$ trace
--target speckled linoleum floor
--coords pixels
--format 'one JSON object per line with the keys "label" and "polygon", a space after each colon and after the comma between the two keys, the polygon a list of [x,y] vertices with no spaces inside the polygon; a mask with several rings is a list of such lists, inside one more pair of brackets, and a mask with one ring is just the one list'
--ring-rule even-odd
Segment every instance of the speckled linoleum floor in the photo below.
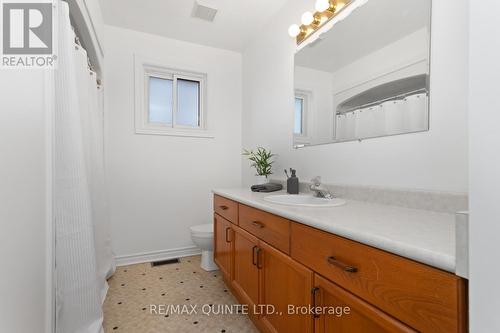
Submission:
{"label": "speckled linoleum floor", "polygon": [[[258,332],[247,316],[238,312],[238,307],[225,307],[227,312],[233,311],[233,314],[213,314],[221,311],[224,305],[233,305],[238,303],[224,284],[219,271],[207,272],[200,268],[200,256],[180,258],[180,263],[171,264],[153,267],[149,263],[118,267],[115,275],[108,280],[109,290],[104,305],[104,329],[106,333],[125,332],[130,333],[193,332],[216,333],[220,332],[231,333],[254,333]],[[168,310],[170,305],[177,306],[179,310],[184,310],[184,313],[172,313]]]}

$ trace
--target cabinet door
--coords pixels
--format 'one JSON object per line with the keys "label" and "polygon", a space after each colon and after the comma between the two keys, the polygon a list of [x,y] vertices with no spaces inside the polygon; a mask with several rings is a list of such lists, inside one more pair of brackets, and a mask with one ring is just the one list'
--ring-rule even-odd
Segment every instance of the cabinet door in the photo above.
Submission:
{"label": "cabinet door", "polygon": [[220,216],[214,213],[214,259],[224,276],[227,281],[231,281],[232,275],[233,249],[233,243],[234,233],[232,229],[232,224],[228,221]]}
{"label": "cabinet door", "polygon": [[259,256],[258,239],[252,235],[240,228],[235,226],[234,229],[234,271],[232,283],[235,292],[240,296],[239,298],[242,303],[249,305],[249,311],[252,312],[256,303],[258,302],[259,274],[257,265],[257,261]]}
{"label": "cabinet door", "polygon": [[[322,314],[318,313],[315,319],[315,333],[328,333],[332,332],[339,333],[378,333],[417,332],[376,308],[355,296],[333,283],[315,274],[315,291],[313,294],[313,305],[322,310]],[[348,306],[349,312],[343,310]],[[332,311],[335,313],[329,313],[326,311]]]}
{"label": "cabinet door", "polygon": [[267,311],[264,307],[259,308],[262,313],[260,319],[263,326],[268,332],[273,333],[283,332],[290,333],[308,333],[312,332],[313,326],[313,318],[311,313],[301,313],[300,309],[307,309],[311,303],[313,282],[313,272],[302,265],[293,260],[288,256],[265,243],[261,242],[262,255],[259,259],[260,275],[260,304],[264,305],[268,304],[274,306]]}

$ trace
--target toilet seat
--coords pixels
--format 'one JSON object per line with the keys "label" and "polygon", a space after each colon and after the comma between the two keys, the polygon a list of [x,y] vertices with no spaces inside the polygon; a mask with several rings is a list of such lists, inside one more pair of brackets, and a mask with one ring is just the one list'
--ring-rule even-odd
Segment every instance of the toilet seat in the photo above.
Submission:
{"label": "toilet seat", "polygon": [[213,224],[205,224],[201,225],[198,225],[190,227],[191,232],[193,236],[198,237],[207,237],[205,238],[213,237],[214,230],[213,229]]}

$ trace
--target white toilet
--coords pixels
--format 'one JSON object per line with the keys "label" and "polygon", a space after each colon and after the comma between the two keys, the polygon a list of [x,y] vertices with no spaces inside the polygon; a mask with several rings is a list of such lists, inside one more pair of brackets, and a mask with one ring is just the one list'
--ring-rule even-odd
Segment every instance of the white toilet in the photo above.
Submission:
{"label": "white toilet", "polygon": [[206,271],[210,271],[217,270],[218,268],[213,259],[213,247],[214,237],[213,224],[204,224],[190,227],[192,242],[202,250],[201,261],[201,268]]}

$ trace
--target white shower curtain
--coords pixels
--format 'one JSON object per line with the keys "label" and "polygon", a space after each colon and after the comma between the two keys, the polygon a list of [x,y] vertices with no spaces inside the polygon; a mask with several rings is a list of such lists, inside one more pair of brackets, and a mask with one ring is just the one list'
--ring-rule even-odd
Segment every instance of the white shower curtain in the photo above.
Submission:
{"label": "white shower curtain", "polygon": [[60,2],[58,37],[58,67],[55,71],[55,109],[54,140],[55,161],[54,180],[54,208],[56,237],[56,331],[61,333],[102,332],[102,303],[107,290],[106,278],[115,270],[110,243],[109,223],[107,211],[104,176],[103,139],[102,90],[97,88],[96,75],[88,69],[86,52],[74,43],[74,37],[69,18],[69,10],[66,2]]}
{"label": "white shower curtain", "polygon": [[364,108],[356,112],[355,138],[367,138],[380,136],[385,134],[385,113],[383,109],[380,105]]}
{"label": "white shower curtain", "polygon": [[341,115],[337,115],[336,127],[337,139],[342,140],[373,137],[398,134],[408,132],[414,132],[427,130],[429,125],[428,110],[428,97],[426,93],[422,93],[411,95],[403,99],[390,100],[374,106],[359,109]]}
{"label": "white shower curtain", "polygon": [[404,101],[398,100],[392,100],[383,103],[382,106],[386,116],[386,124],[385,131],[387,135],[392,135],[401,133],[405,131],[405,115],[403,111]]}
{"label": "white shower curtain", "polygon": [[350,140],[355,138],[355,132],[357,112],[349,112],[345,114],[337,115],[336,120],[337,118],[336,125],[336,140]]}
{"label": "white shower curtain", "polygon": [[404,106],[405,122],[406,131],[422,131],[427,129],[429,124],[428,117],[428,97],[426,93],[422,93],[409,96],[405,99],[406,102]]}

